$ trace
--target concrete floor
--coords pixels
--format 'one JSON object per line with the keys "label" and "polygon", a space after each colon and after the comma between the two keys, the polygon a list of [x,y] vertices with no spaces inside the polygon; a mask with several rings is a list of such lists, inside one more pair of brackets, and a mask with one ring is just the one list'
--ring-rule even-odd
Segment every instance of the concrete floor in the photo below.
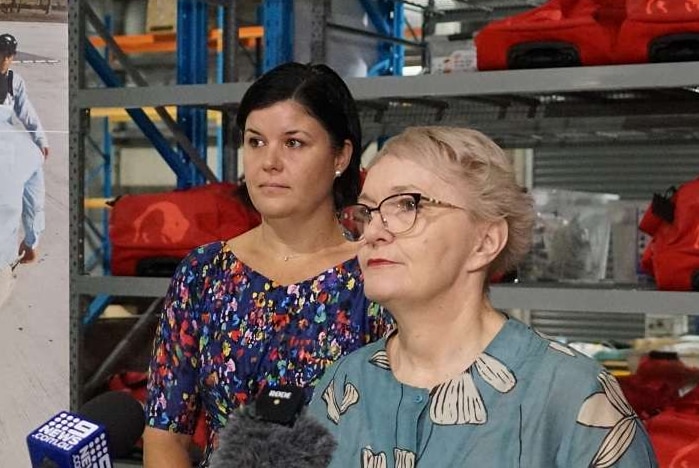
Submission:
{"label": "concrete floor", "polygon": [[46,230],[40,244],[38,262],[18,267],[15,287],[11,297],[0,312],[0,369],[2,377],[0,381],[0,467],[30,467],[25,439],[26,435],[60,410],[67,409],[69,404],[68,266],[68,28],[66,23],[40,23],[0,22],[0,33],[9,32],[17,37],[20,51],[58,61],[57,63],[19,63],[12,67],[25,78],[30,97],[48,134],[52,154],[45,163],[46,185]]}

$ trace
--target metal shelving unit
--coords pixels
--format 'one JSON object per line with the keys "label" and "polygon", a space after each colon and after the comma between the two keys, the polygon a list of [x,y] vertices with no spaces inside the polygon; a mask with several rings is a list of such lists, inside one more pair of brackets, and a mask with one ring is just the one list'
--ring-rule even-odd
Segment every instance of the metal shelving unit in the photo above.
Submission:
{"label": "metal shelving unit", "polygon": [[[539,70],[483,72],[407,77],[349,78],[348,84],[359,102],[365,135],[368,141],[397,131],[410,124],[452,124],[476,127],[490,134],[506,147],[554,147],[589,144],[622,145],[651,143],[657,145],[678,144],[699,146],[699,62],[687,63],[631,65]],[[70,123],[71,163],[70,217],[71,223],[70,264],[71,407],[78,407],[82,396],[79,356],[81,345],[81,320],[90,299],[101,294],[120,296],[159,297],[165,293],[169,280],[131,277],[90,277],[83,271],[84,207],[85,132],[90,107],[140,108],[146,106],[185,105],[234,110],[250,83],[87,89],[84,82],[84,52],[85,24],[80,2],[72,2],[70,13]],[[494,305],[503,308],[631,313],[699,315],[699,293],[662,292],[623,285],[518,284],[492,287]],[[451,2],[444,14],[468,13],[461,2]],[[502,1],[497,4],[504,8],[514,3]],[[422,5],[428,2],[406,2]]]}
{"label": "metal shelving unit", "polygon": [[[562,284],[552,285],[528,284],[492,285],[491,290],[492,300],[496,307],[504,309],[521,309],[565,311],[635,313],[667,313],[687,315],[699,314],[699,294],[692,292],[663,292],[634,285]],[[170,281],[166,278],[114,277],[92,277],[82,276],[74,279],[72,286],[82,294],[89,295],[106,294],[125,297],[162,297],[165,293]]]}
{"label": "metal shelving unit", "polygon": [[[507,147],[535,147],[571,144],[610,144],[652,143],[687,144],[699,142],[699,62],[632,65],[530,70],[519,70],[402,77],[353,78],[346,80],[359,103],[365,137],[369,142],[381,136],[397,133],[407,125],[442,124],[466,125],[483,130]],[[250,83],[227,83],[210,85],[152,86],[146,88],[86,89],[77,92],[77,104],[80,108],[173,105],[191,105],[235,108]]]}

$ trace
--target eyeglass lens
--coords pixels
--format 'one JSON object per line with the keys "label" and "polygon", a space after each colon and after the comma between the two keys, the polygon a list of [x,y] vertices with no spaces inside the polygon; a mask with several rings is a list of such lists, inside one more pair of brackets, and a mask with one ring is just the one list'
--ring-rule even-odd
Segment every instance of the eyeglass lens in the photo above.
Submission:
{"label": "eyeglass lens", "polygon": [[342,210],[340,216],[340,222],[344,230],[345,236],[348,240],[357,241],[361,239],[367,226],[371,222],[374,212],[378,211],[385,229],[394,234],[399,234],[410,229],[415,223],[419,198],[414,194],[398,194],[388,197],[379,203],[378,207],[373,209],[363,204],[351,205]]}

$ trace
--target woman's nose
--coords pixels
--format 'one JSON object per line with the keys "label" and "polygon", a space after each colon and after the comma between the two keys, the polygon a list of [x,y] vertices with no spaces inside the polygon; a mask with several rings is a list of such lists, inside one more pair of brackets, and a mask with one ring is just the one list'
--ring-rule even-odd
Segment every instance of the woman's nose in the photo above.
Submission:
{"label": "woman's nose", "polygon": [[392,238],[392,234],[387,230],[385,220],[379,211],[372,211],[369,220],[364,227],[364,239],[370,243],[382,240],[386,240]]}
{"label": "woman's nose", "polygon": [[281,169],[281,165],[282,159],[280,153],[280,149],[274,145],[269,145],[264,152],[263,157],[263,169],[268,171]]}

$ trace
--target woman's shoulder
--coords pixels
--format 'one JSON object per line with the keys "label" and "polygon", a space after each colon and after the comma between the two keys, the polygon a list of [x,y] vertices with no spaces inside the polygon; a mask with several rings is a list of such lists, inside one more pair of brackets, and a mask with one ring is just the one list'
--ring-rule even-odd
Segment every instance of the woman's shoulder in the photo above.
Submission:
{"label": "woman's shoulder", "polygon": [[225,242],[221,241],[215,241],[197,247],[191,250],[180,262],[175,272],[175,277],[181,279],[190,281],[204,277],[213,277],[217,276],[217,271],[224,271],[232,269],[233,265],[238,261],[234,253],[228,249]]}
{"label": "woman's shoulder", "polygon": [[498,358],[519,374],[526,374],[529,380],[539,382],[543,385],[551,385],[574,388],[586,387],[588,389],[598,384],[598,376],[604,372],[604,368],[600,363],[565,344],[516,319],[510,318],[502,332],[497,338],[497,342],[485,351],[492,351],[493,357]]}
{"label": "woman's shoulder", "polygon": [[543,351],[538,358],[535,377],[539,381],[552,388],[551,395],[558,395],[563,399],[573,400],[575,395],[585,399],[592,392],[600,390],[610,378],[614,380],[609,373],[599,362],[569,346],[532,329],[537,338],[541,343]]}
{"label": "woman's shoulder", "polygon": [[210,242],[192,249],[182,261],[180,265],[190,268],[199,268],[203,266],[211,264],[214,260],[223,250],[225,243],[221,241]]}
{"label": "woman's shoulder", "polygon": [[356,379],[358,376],[363,375],[376,369],[389,370],[388,357],[386,353],[386,338],[384,337],[374,342],[367,344],[352,352],[340,358],[333,366],[333,372],[336,377],[339,375],[344,379]]}

